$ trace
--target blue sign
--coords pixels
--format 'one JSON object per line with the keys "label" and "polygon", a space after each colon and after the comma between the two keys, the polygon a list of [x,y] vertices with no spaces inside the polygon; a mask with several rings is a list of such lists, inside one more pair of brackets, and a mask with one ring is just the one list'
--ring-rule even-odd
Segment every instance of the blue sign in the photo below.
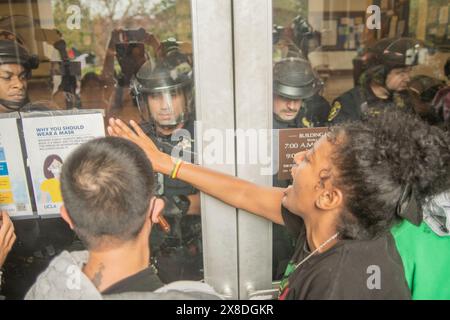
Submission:
{"label": "blue sign", "polygon": [[8,176],[9,172],[8,171],[7,163],[5,162],[0,162],[0,176]]}

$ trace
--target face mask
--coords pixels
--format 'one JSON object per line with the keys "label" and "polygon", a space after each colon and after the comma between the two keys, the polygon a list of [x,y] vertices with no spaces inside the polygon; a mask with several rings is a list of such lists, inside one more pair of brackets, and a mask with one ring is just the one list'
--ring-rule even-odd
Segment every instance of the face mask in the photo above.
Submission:
{"label": "face mask", "polygon": [[57,160],[54,160],[50,166],[49,165],[48,170],[52,173],[54,177],[59,177],[61,173],[62,170],[61,165]]}
{"label": "face mask", "polygon": [[13,112],[17,112],[21,110],[26,104],[28,101],[28,99],[26,98],[21,101],[18,102],[1,99],[0,100],[0,104],[4,106],[7,109]]}
{"label": "face mask", "polygon": [[59,169],[52,169],[50,170],[55,177],[60,176],[61,172],[61,170]]}

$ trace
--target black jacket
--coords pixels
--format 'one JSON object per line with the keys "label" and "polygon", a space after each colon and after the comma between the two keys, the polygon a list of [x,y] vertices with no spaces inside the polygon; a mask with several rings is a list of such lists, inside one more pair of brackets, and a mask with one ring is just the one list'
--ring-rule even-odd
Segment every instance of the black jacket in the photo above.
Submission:
{"label": "black jacket", "polygon": [[357,86],[338,97],[333,103],[327,120],[331,124],[336,124],[348,121],[355,121],[364,119],[369,116],[375,116],[385,110],[396,108],[403,110],[406,112],[414,112],[408,94],[404,93],[394,93],[389,99],[381,99],[377,97],[369,87]]}

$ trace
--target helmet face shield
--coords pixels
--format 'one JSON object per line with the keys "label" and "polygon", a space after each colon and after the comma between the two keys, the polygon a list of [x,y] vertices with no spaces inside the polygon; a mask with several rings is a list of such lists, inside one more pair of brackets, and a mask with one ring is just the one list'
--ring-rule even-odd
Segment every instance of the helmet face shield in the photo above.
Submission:
{"label": "helmet face shield", "polygon": [[193,98],[192,73],[192,69],[185,70],[184,65],[180,65],[173,68],[163,64],[158,64],[154,67],[150,64],[146,63],[139,70],[131,82],[131,90],[144,121],[149,121],[160,127],[174,127],[186,121],[189,115]]}
{"label": "helmet face shield", "polygon": [[423,42],[419,40],[411,38],[400,38],[396,40],[391,40],[390,44],[383,50],[382,55],[382,62],[391,68],[411,67],[416,65],[423,64],[425,59],[428,54],[428,50]]}
{"label": "helmet face shield", "polygon": [[175,126],[184,120],[184,115],[187,109],[186,98],[183,88],[175,88],[177,89],[165,90],[147,94],[147,99],[148,113],[158,126]]}

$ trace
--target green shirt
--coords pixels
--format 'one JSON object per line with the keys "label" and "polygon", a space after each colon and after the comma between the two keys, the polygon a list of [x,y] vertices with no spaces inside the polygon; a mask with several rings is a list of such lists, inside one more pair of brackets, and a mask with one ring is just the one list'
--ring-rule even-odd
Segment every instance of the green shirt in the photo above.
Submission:
{"label": "green shirt", "polygon": [[407,221],[404,221],[394,227],[391,231],[395,239],[396,245],[402,259],[407,282],[414,300],[450,300],[450,237],[441,237],[434,233],[426,223],[416,226]]}

